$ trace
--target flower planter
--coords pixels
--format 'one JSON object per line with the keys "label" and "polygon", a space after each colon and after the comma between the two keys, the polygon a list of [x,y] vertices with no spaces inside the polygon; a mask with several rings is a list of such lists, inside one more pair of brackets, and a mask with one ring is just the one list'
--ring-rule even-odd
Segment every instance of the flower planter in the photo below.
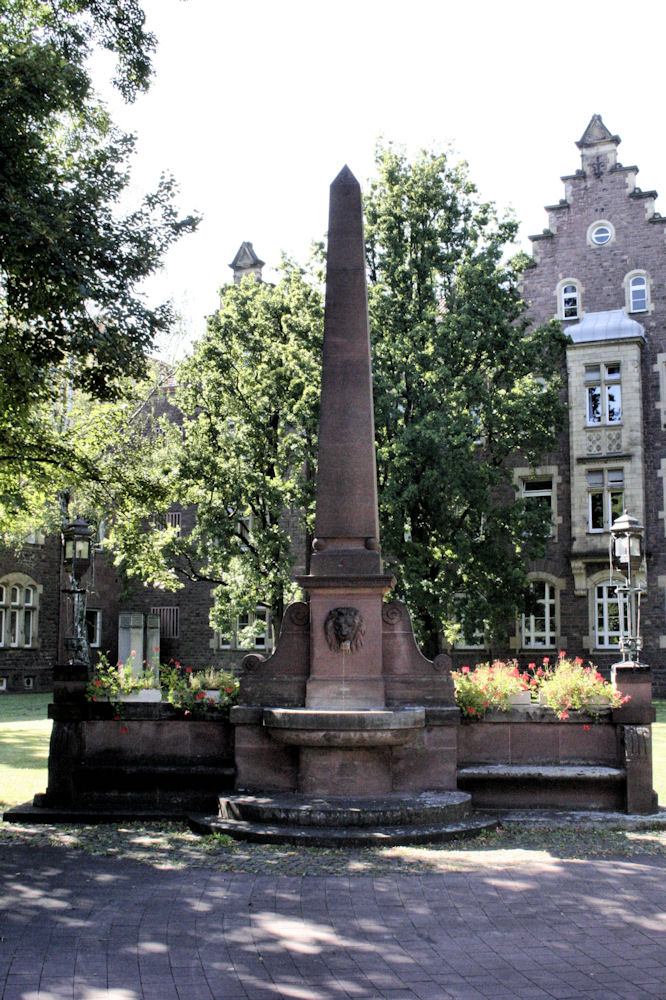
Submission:
{"label": "flower planter", "polygon": [[509,704],[513,706],[522,706],[531,704],[531,693],[529,690],[525,690],[509,695]]}
{"label": "flower planter", "polygon": [[219,689],[207,689],[205,692],[207,698],[217,703],[219,702],[221,693]]}
{"label": "flower planter", "polygon": [[160,689],[143,689],[129,693],[119,693],[118,700],[122,702],[132,702],[136,703],[161,702],[162,697]]}

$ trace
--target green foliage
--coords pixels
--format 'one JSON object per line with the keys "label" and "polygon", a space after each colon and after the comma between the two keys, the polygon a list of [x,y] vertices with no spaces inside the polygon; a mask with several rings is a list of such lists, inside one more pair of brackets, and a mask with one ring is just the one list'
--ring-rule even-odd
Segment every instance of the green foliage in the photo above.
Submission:
{"label": "green foliage", "polygon": [[222,289],[220,310],[209,318],[207,333],[179,372],[178,402],[185,416],[176,479],[179,502],[198,506],[195,531],[173,540],[169,553],[181,578],[208,580],[214,585],[213,623],[223,633],[229,633],[237,616],[253,613],[258,605],[268,606],[278,627],[286,604],[298,593],[291,578],[292,554],[285,516],[306,517],[312,506],[323,316],[321,290],[304,272],[285,259],[280,280],[274,286],[248,278]]}
{"label": "green foliage", "polygon": [[460,671],[452,671],[454,683],[456,703],[464,716],[476,719],[482,718],[485,713],[492,710],[507,711],[511,706],[511,696],[530,689],[530,678],[526,671],[521,673],[517,661],[513,660],[508,662],[499,661],[478,664],[473,671],[467,666],[463,666]]}
{"label": "green foliage", "polygon": [[[185,715],[198,715],[214,710],[228,713],[229,708],[237,701],[239,682],[230,671],[214,670],[212,668],[204,672],[195,672],[189,667],[183,667],[179,662],[172,662],[167,666],[163,666],[160,672],[163,700],[184,711]],[[219,692],[218,699],[208,695],[208,690],[215,690]]]}
{"label": "green foliage", "polygon": [[586,667],[581,658],[569,659],[561,652],[554,668],[546,661],[544,674],[540,679],[539,692],[541,702],[556,712],[560,719],[568,719],[570,711],[584,711],[595,716],[601,707],[618,708],[631,698],[627,695],[623,696],[611,683],[607,682],[591,662]]}
{"label": "green foliage", "polygon": [[451,164],[446,154],[422,153],[410,164],[403,153],[390,145],[378,148],[378,175],[366,199],[370,316],[373,351],[380,516],[384,552],[390,553],[400,595],[406,600],[427,653],[436,654],[442,632],[457,626],[469,640],[478,630],[496,636],[515,615],[527,592],[526,561],[542,554],[549,527],[542,511],[528,511],[510,483],[510,457],[519,455],[533,465],[555,442],[554,430],[563,418],[559,392],[564,339],[557,323],[531,330],[518,289],[522,260],[506,261],[506,252],[517,231],[514,220],[498,218],[492,206],[478,201],[464,164]]}
{"label": "green foliage", "polygon": [[[9,0],[0,27],[0,281],[0,457],[4,480],[0,501],[11,508],[12,494],[39,493],[51,476],[76,481],[101,478],[90,456],[97,446],[58,430],[62,393],[80,393],[84,399],[119,400],[129,383],[146,377],[146,355],[157,333],[168,328],[173,318],[169,305],[148,309],[137,287],[158,268],[170,244],[197,224],[193,217],[179,218],[173,205],[174,180],[164,176],[155,191],[127,214],[120,207],[127,185],[132,139],[117,132],[93,93],[85,61],[96,44],[114,50],[118,58],[118,84],[127,100],[148,85],[153,38],[143,31],[143,14],[136,0]],[[27,506],[36,506],[36,494]]]}

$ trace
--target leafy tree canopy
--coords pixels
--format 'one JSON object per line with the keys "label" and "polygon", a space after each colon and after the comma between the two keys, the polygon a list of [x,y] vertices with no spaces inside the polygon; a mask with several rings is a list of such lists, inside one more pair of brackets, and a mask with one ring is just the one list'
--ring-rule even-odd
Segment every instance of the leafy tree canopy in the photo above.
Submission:
{"label": "leafy tree canopy", "polygon": [[564,339],[557,323],[532,329],[526,318],[518,286],[524,258],[505,259],[516,234],[516,222],[498,217],[492,205],[481,202],[463,164],[452,164],[445,153],[423,152],[411,164],[401,150],[387,144],[378,148],[376,177],[365,201],[371,332],[373,344],[378,471],[383,549],[393,558],[399,592],[408,603],[429,654],[435,653],[442,631],[451,638],[463,630],[468,640],[479,630],[495,636],[514,616],[527,590],[526,562],[542,554],[549,527],[544,511],[528,511],[511,485],[511,459],[534,464],[555,444],[555,430],[563,417],[559,395]]}
{"label": "leafy tree canopy", "polygon": [[[137,0],[6,0],[0,22],[0,387],[0,532],[7,542],[35,524],[52,524],[57,494],[86,497],[102,486],[110,490],[108,457],[119,452],[110,424],[121,427],[127,416],[124,404],[114,413],[103,404],[126,397],[131,408],[146,390],[146,358],[155,336],[174,321],[169,304],[149,309],[139,290],[140,283],[158,268],[170,243],[196,226],[194,217],[179,218],[173,203],[174,180],[163,176],[156,191],[127,214],[120,205],[128,183],[132,139],[117,132],[93,91],[86,61],[96,45],[113,51],[117,58],[116,84],[128,101],[149,86],[154,37],[145,31],[143,12]],[[139,507],[153,490],[145,480],[134,498]],[[128,497],[133,484],[119,471],[120,493]]]}
{"label": "leafy tree canopy", "polygon": [[[5,462],[22,455],[26,423],[37,419],[40,402],[56,396],[63,372],[74,388],[100,400],[118,398],[127,377],[144,377],[146,353],[158,332],[167,328],[172,320],[170,307],[148,308],[137,288],[141,281],[157,269],[169,244],[197,224],[193,217],[179,218],[173,204],[174,181],[164,176],[156,190],[128,215],[121,210],[120,200],[127,185],[132,139],[117,132],[93,93],[85,61],[94,44],[115,50],[118,58],[117,83],[127,100],[148,86],[153,38],[144,31],[142,10],[135,0],[8,0],[0,26],[0,268],[0,451]],[[49,456],[42,449],[41,458],[56,466],[63,456],[57,450]]]}
{"label": "leafy tree canopy", "polygon": [[214,624],[223,633],[229,632],[236,617],[253,612],[257,605],[268,606],[278,627],[286,603],[296,598],[291,572],[293,562],[289,526],[311,511],[319,393],[323,300],[318,280],[284,259],[279,280],[274,286],[251,278],[222,288],[219,311],[209,318],[207,333],[178,373],[178,405],[183,415],[182,442],[176,473],[177,498],[181,504],[197,504],[197,522],[193,533],[172,539],[167,556],[181,579],[207,580],[215,586]]}

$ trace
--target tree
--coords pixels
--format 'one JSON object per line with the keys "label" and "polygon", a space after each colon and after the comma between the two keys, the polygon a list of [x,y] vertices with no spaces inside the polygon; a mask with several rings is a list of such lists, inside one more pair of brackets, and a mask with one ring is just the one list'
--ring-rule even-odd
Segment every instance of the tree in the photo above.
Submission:
{"label": "tree", "polygon": [[528,592],[526,562],[542,554],[549,527],[546,513],[527,509],[510,484],[510,462],[517,454],[533,465],[555,442],[554,430],[563,418],[559,394],[564,339],[557,323],[533,329],[527,321],[518,286],[524,258],[506,261],[506,250],[517,234],[514,220],[498,218],[492,206],[479,201],[464,164],[452,165],[445,154],[423,152],[410,164],[403,152],[389,145],[377,149],[378,174],[366,199],[369,305],[374,364],[375,405],[382,540],[398,578],[397,590],[411,609],[420,638],[430,656],[438,652],[439,636],[462,630],[469,640],[478,630],[496,638],[514,618]]}
{"label": "tree", "polygon": [[173,205],[174,181],[168,177],[132,212],[123,215],[119,203],[128,183],[132,138],[117,133],[93,92],[85,61],[95,44],[114,50],[118,58],[117,83],[127,100],[148,86],[153,38],[143,30],[143,14],[136,0],[8,0],[0,28],[0,272],[0,457],[5,477],[5,508],[11,510],[11,495],[20,506],[24,490],[15,484],[32,480],[32,470],[51,471],[56,481],[65,469],[72,482],[88,475],[88,459],[77,443],[54,438],[48,405],[55,403],[64,384],[96,401],[119,399],[130,381],[146,376],[146,357],[157,333],[168,328],[173,318],[169,305],[149,309],[137,288],[141,281],[156,270],[171,242],[197,225],[194,217],[179,218]]}
{"label": "tree", "polygon": [[294,557],[285,515],[307,516],[312,507],[323,317],[322,295],[316,281],[308,280],[306,273],[285,259],[279,280],[275,286],[250,278],[222,289],[219,311],[209,318],[207,333],[178,373],[178,403],[184,416],[182,442],[177,472],[178,501],[197,506],[197,523],[193,533],[171,540],[170,557],[180,579],[207,580],[214,585],[215,604],[211,620],[222,633],[230,632],[236,617],[252,615],[258,605],[268,607],[278,630],[285,606],[297,593],[290,573]]}

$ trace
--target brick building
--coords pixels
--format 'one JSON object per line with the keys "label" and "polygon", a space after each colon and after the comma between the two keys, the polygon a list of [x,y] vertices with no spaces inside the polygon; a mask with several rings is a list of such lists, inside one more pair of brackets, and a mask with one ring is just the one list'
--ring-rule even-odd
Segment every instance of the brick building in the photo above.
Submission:
{"label": "brick building", "polygon": [[666,219],[655,211],[656,191],[643,191],[636,185],[637,166],[624,166],[617,161],[618,136],[611,134],[598,115],[594,115],[578,143],[582,167],[564,178],[564,198],[547,208],[549,226],[533,238],[533,259],[525,274],[523,292],[535,323],[558,317],[572,341],[567,348],[566,381],[569,418],[557,450],[536,469],[517,467],[514,471],[515,488],[531,502],[551,505],[552,533],[546,557],[530,566],[537,610],[518,621],[509,651],[521,661],[565,649],[607,668],[618,658],[619,617],[616,593],[609,579],[609,526],[624,508],[645,526],[647,575],[641,580],[648,589],[642,603],[643,658],[653,667],[656,690],[666,692]]}

